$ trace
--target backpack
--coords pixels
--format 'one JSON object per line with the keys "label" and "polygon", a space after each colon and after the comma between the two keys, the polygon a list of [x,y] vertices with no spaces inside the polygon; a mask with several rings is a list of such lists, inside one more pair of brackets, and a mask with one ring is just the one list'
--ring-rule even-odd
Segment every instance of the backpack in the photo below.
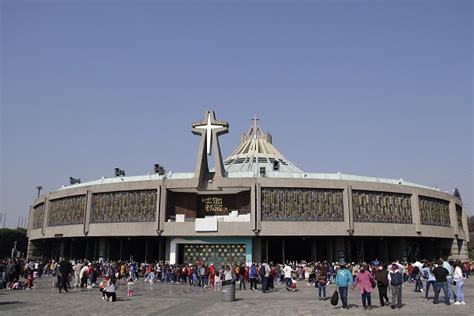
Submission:
{"label": "backpack", "polygon": [[260,267],[258,272],[261,277],[264,277],[266,273],[265,268],[265,266],[262,266]]}
{"label": "backpack", "polygon": [[402,278],[402,274],[398,271],[399,272],[391,273],[391,279],[390,283],[393,287],[394,286],[402,285],[403,281]]}

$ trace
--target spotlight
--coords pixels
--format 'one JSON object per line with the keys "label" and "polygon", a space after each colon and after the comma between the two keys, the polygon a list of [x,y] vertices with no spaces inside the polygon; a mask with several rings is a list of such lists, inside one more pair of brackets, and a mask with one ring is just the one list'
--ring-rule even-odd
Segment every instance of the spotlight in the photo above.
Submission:
{"label": "spotlight", "polygon": [[119,168],[115,168],[114,171],[116,177],[123,176],[121,177],[125,176],[125,170]]}
{"label": "spotlight", "polygon": [[69,181],[71,185],[77,184],[81,183],[81,179],[79,178],[77,178],[69,177]]}
{"label": "spotlight", "polygon": [[165,174],[166,172],[164,168],[164,167],[159,164],[154,164],[154,172],[159,174],[161,176]]}

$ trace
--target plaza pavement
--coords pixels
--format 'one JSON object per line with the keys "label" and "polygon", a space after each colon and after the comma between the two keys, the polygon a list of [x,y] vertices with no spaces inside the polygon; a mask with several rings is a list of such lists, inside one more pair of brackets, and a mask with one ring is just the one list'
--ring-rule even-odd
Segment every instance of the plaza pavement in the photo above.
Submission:
{"label": "plaza pavement", "polygon": [[[474,277],[466,280],[464,287],[466,305],[453,305],[447,306],[443,303],[434,306],[432,300],[426,301],[422,299],[421,293],[415,293],[413,285],[408,284],[403,287],[403,308],[393,310],[388,307],[379,307],[378,293],[376,288],[372,294],[372,301],[373,309],[369,311],[364,311],[361,306],[360,294],[358,288],[349,291],[349,309],[345,311],[330,305],[329,298],[325,301],[318,301],[317,294],[317,289],[304,282],[298,282],[298,290],[294,292],[287,292],[283,285],[276,286],[274,291],[266,294],[249,290],[243,291],[236,290],[236,301],[228,303],[222,302],[222,294],[209,288],[201,288],[177,284],[144,284],[142,278],[135,284],[135,294],[132,298],[126,296],[126,285],[120,285],[117,294],[118,300],[114,302],[107,302],[101,299],[101,294],[97,288],[91,289],[71,289],[69,293],[58,293],[57,289],[51,288],[52,278],[44,278],[35,282],[36,288],[31,290],[12,291],[0,290],[0,315],[38,315],[42,316],[57,315],[210,315],[256,315],[260,316],[267,315],[275,316],[294,315],[428,315],[474,315]],[[327,296],[331,296],[335,289],[335,285],[329,284],[327,288]],[[387,294],[391,299],[391,292]]]}

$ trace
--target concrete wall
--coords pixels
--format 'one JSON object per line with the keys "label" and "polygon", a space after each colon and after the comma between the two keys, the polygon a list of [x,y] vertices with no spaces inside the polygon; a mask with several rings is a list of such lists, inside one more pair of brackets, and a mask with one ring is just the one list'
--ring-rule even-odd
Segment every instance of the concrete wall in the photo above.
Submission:
{"label": "concrete wall", "polygon": [[[165,222],[166,202],[166,190],[180,190],[187,189],[191,192],[196,192],[194,180],[190,179],[159,180],[113,183],[85,186],[52,192],[35,200],[32,206],[45,202],[45,219],[42,229],[32,229],[33,211],[30,211],[28,234],[30,240],[60,237],[102,236],[151,236],[182,237],[257,236],[387,236],[449,238],[454,241],[461,240],[462,246],[457,250],[453,245],[453,255],[461,257],[467,256],[466,242],[470,240],[467,225],[467,211],[463,207],[462,212],[463,227],[459,228],[456,222],[449,227],[421,225],[418,204],[418,195],[447,200],[450,204],[450,216],[452,224],[456,219],[455,204],[462,206],[462,202],[452,195],[434,190],[403,185],[356,181],[312,179],[290,179],[258,177],[260,178],[222,178],[206,185],[206,192],[217,195],[220,190],[227,188],[244,188],[251,191],[251,221],[243,223],[230,223],[218,222],[218,232],[195,232],[194,222],[177,223],[173,222]],[[344,189],[344,222],[281,222],[261,221],[260,187],[279,187]],[[143,190],[146,189],[157,189],[158,198],[155,222],[127,223],[113,223],[93,224],[89,222],[91,209],[90,196],[95,193],[115,191]],[[366,223],[354,222],[352,207],[352,190],[368,190],[410,194],[413,224]],[[88,201],[84,224],[48,227],[49,201],[54,199],[87,193]]]}

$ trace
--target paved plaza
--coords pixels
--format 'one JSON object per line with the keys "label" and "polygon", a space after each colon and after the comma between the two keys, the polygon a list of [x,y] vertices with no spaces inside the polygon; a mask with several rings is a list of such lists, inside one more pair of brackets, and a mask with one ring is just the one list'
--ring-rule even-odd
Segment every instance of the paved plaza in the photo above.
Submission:
{"label": "paved plaza", "polygon": [[[134,297],[126,297],[126,285],[120,285],[117,293],[118,298],[117,302],[106,302],[101,299],[101,294],[97,288],[91,289],[71,289],[69,293],[58,293],[51,285],[53,278],[43,278],[35,283],[36,288],[31,290],[12,291],[0,290],[0,315],[110,315],[114,314],[127,315],[275,315],[380,315],[384,314],[403,315],[420,315],[447,314],[456,315],[474,315],[473,303],[474,293],[473,278],[466,280],[465,287],[466,305],[453,305],[447,306],[442,303],[435,305],[430,301],[423,300],[421,294],[413,291],[413,285],[409,284],[403,287],[403,308],[393,310],[388,307],[379,307],[377,289],[372,295],[373,310],[369,311],[363,311],[359,292],[357,288],[349,291],[349,310],[345,311],[330,305],[329,298],[325,301],[318,301],[317,294],[317,289],[304,282],[299,282],[297,292],[288,292],[283,285],[277,285],[274,291],[266,294],[249,290],[243,291],[236,290],[236,301],[229,303],[222,302],[222,294],[210,288],[201,288],[178,284],[144,284],[142,278],[136,284]],[[334,292],[335,286],[331,284],[327,287],[328,297]]]}

